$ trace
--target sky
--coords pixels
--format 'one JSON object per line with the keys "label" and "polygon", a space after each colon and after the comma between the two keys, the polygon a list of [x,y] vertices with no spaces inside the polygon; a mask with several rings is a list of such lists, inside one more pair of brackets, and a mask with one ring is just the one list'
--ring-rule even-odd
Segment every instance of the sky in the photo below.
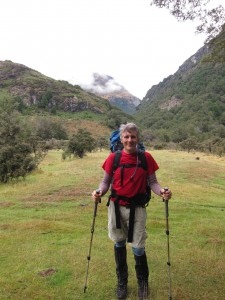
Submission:
{"label": "sky", "polygon": [[[1,34],[0,61],[8,60],[19,63],[57,80],[65,80],[73,84],[78,84],[82,86],[90,86],[93,81],[93,74],[99,74],[112,77],[111,83],[118,83],[135,96],[142,99],[153,85],[157,84],[165,78],[175,73],[183,62],[198,51],[204,44],[206,36],[195,34],[195,24],[191,22],[179,22],[166,10],[150,6],[150,0],[1,0],[0,30]],[[221,4],[225,4],[225,0],[212,0]]]}

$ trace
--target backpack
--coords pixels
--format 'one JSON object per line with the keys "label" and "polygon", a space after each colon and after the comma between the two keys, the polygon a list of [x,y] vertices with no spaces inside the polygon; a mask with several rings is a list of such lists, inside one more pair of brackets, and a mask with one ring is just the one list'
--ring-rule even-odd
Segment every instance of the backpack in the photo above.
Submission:
{"label": "backpack", "polygon": [[120,140],[120,131],[118,130],[116,130],[112,132],[110,138],[110,148],[111,152],[114,152],[118,150],[122,150],[123,149],[123,145]]}

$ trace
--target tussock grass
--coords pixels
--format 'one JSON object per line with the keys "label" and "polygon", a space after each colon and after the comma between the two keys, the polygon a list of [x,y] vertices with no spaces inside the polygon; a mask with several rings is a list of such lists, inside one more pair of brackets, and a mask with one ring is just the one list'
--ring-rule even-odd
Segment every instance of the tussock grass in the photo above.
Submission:
{"label": "tussock grass", "polygon": [[[83,293],[86,272],[87,258],[90,242],[94,206],[90,196],[93,189],[97,187],[103,173],[101,166],[108,153],[107,151],[90,153],[85,158],[61,161],[61,151],[50,151],[40,166],[39,170],[27,177],[25,181],[11,182],[5,185],[0,185],[0,299],[42,299],[103,299],[115,299],[115,289],[116,281],[113,245],[107,236],[107,209],[105,205],[107,197],[102,198],[102,203],[98,206],[88,279],[87,292]],[[200,153],[190,153],[171,151],[151,151],[160,168],[156,175],[163,186],[168,185],[173,192],[173,198],[169,204],[170,244],[171,256],[172,294],[174,300],[200,300],[223,299],[225,294],[225,234],[224,223],[225,206],[224,201],[225,183],[225,159]],[[147,228],[148,236],[146,248],[150,270],[151,300],[168,299],[167,248],[165,229],[165,214],[164,203],[154,194],[147,210],[148,214]],[[135,275],[134,260],[130,246],[128,246],[129,284],[129,299],[137,299],[137,285]]]}

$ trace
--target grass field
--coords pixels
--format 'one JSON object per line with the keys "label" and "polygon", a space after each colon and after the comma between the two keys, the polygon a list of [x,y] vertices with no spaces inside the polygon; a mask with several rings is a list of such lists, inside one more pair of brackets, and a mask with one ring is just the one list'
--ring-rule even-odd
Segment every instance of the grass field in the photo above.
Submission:
{"label": "grass field", "polygon": [[[107,237],[107,217],[106,196],[98,207],[89,268],[89,273],[86,293],[83,292],[86,272],[87,258],[90,242],[94,205],[91,199],[91,191],[97,187],[103,175],[101,165],[109,152],[104,151],[88,154],[85,158],[61,161],[61,151],[50,151],[36,172],[28,176],[25,181],[11,182],[5,185],[0,184],[0,299],[20,300],[25,299],[59,299],[63,300],[82,299],[93,299],[104,300],[115,299],[116,276],[112,242]],[[169,186],[174,194],[169,204],[170,245],[172,289],[173,300],[220,300],[224,299],[225,289],[225,159],[200,153],[191,153],[171,151],[151,151],[160,168],[157,172],[157,177],[162,186]],[[148,236],[146,247],[150,271],[151,300],[168,300],[167,245],[165,230],[165,211],[164,204],[158,196],[153,195],[151,202],[147,208],[148,216],[147,226]],[[137,299],[137,284],[135,276],[134,260],[130,246],[128,246],[129,284],[129,299]]]}

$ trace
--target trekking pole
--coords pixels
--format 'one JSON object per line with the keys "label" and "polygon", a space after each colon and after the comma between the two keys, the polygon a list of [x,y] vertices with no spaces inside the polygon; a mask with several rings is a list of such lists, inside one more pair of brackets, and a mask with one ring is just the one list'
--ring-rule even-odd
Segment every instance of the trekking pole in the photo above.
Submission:
{"label": "trekking pole", "polygon": [[[168,299],[171,300],[172,300],[171,285],[171,280],[170,265],[171,267],[170,259],[170,255],[169,238],[169,222],[168,218],[169,216],[168,203],[168,199],[163,198],[163,200],[165,204],[165,209],[166,223],[166,227],[167,243],[167,247],[168,259],[167,263],[168,267],[168,276],[169,292]],[[164,190],[167,191],[168,191],[168,187],[165,187]]]}
{"label": "trekking pole", "polygon": [[[84,289],[84,293],[86,292],[87,286],[88,273],[89,269],[89,264],[91,257],[91,251],[93,238],[95,223],[95,219],[97,215],[97,211],[98,203],[102,201],[100,200],[99,202],[95,202],[94,205],[93,222],[92,221],[91,232],[91,236],[89,250],[87,258],[86,276],[85,280]],[[100,190],[96,190],[96,193],[99,194],[100,192]]]}

